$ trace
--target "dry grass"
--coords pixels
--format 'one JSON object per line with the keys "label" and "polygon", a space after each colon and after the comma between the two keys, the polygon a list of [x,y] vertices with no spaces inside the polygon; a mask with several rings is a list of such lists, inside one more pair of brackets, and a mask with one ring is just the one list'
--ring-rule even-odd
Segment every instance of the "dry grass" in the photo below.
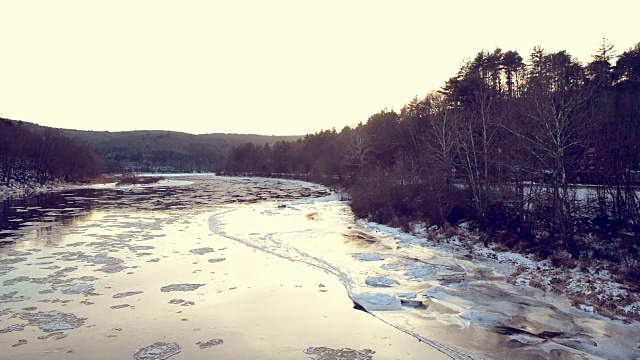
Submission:
{"label": "dry grass", "polygon": [[539,276],[533,275],[530,280],[529,282],[529,286],[540,289],[544,291],[546,291],[546,288],[542,281],[542,280]]}
{"label": "dry grass", "polygon": [[512,277],[515,279],[518,276],[524,273],[524,272],[528,270],[527,266],[523,265],[519,265],[511,276]]}
{"label": "dry grass", "polygon": [[102,184],[118,182],[121,177],[120,175],[110,174],[104,174],[99,176],[90,178],[85,178],[77,180],[76,183],[83,184],[83,185],[94,184]]}

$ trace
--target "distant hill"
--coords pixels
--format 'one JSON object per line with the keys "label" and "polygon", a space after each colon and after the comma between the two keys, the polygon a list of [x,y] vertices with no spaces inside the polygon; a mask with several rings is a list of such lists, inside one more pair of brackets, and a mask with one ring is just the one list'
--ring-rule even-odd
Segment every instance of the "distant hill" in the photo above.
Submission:
{"label": "distant hill", "polygon": [[243,143],[250,142],[258,145],[273,144],[279,141],[296,141],[303,136],[270,136],[250,134],[236,134],[216,133],[196,135],[182,132],[158,130],[148,130],[113,132],[107,131],[90,131],[52,128],[28,122],[21,122],[23,127],[35,133],[41,133],[50,129],[61,132],[65,136],[77,138],[91,145],[99,155],[105,159],[107,166],[107,171],[220,171],[224,166],[229,152],[233,147]]}

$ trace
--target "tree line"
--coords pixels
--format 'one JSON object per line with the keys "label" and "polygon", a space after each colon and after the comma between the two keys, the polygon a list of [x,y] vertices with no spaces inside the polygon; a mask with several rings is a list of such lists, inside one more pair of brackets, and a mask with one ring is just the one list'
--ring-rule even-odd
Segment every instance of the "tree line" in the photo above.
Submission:
{"label": "tree line", "polygon": [[70,181],[101,174],[103,167],[103,159],[94,152],[93,148],[81,140],[62,135],[59,130],[47,128],[41,133],[32,132],[24,126],[22,122],[0,118],[0,179],[2,184],[9,186],[15,181],[20,182],[37,182],[43,184],[55,180]]}
{"label": "tree line", "polygon": [[412,99],[399,111],[384,109],[356,126],[320,131],[296,142],[278,142],[272,145],[258,146],[248,143],[232,148],[226,169],[233,172],[305,174],[317,181],[340,182],[352,197],[351,205],[356,214],[380,222],[407,226],[412,220],[420,220],[446,227],[464,220],[472,222],[510,247],[520,247],[547,256],[559,250],[578,258],[587,249],[603,257],[611,256],[612,246],[586,245],[593,234],[618,242],[615,247],[637,252],[640,211],[637,188],[640,182],[640,43],[618,55],[612,45],[604,39],[589,63],[583,64],[566,51],[550,52],[538,46],[525,59],[516,51],[481,51],[465,62],[440,90]]}

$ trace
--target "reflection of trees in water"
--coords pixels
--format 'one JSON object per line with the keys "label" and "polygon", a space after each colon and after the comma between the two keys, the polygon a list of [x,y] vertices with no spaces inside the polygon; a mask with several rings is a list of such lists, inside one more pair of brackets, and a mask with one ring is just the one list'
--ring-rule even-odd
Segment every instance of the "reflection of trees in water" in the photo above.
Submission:
{"label": "reflection of trees in water", "polygon": [[224,204],[237,203],[252,203],[271,200],[284,200],[329,195],[323,187],[312,185],[295,184],[278,181],[264,181],[252,179],[236,179],[232,180],[212,179],[190,179],[195,183],[189,186],[163,187],[135,187],[126,192],[116,189],[82,189],[39,195],[23,199],[4,200],[0,209],[0,247],[15,243],[15,240],[26,241],[35,240],[56,243],[59,239],[57,228],[82,222],[88,219],[94,211],[109,211],[113,210],[135,212],[160,212],[176,210],[192,211],[196,209],[203,210]]}
{"label": "reflection of trees in water", "polygon": [[[25,248],[41,246],[56,245],[62,243],[63,239],[66,234],[60,230],[64,227],[81,223],[91,218],[94,213],[91,209],[83,212],[58,218],[53,222],[41,223],[37,225],[29,225],[17,230],[12,234],[4,234],[15,238],[10,241],[0,241],[0,248],[9,244],[15,244],[18,242]],[[0,239],[2,238],[3,234],[0,234]]]}
{"label": "reflection of trees in water", "polygon": [[11,199],[2,201],[0,209],[0,240],[0,246],[5,246],[9,243],[15,243],[9,237],[17,237],[22,240],[32,239],[37,240],[48,239],[53,229],[60,225],[71,225],[85,220],[91,213],[94,206],[92,199],[99,195],[93,190],[79,190],[74,192],[56,193],[48,193],[20,199]]}

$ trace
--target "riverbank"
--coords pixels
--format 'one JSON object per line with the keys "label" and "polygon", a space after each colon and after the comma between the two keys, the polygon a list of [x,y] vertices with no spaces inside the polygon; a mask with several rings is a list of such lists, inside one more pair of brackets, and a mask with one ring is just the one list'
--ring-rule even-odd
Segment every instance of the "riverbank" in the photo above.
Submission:
{"label": "riverbank", "polygon": [[96,177],[84,179],[77,181],[70,182],[58,181],[47,182],[43,184],[37,181],[31,179],[15,180],[8,185],[4,184],[0,186],[0,200],[32,196],[49,192],[53,192],[77,189],[90,189],[111,188],[127,186],[152,185],[164,180],[164,177],[157,176],[153,177],[142,177],[129,174],[107,174]]}
{"label": "riverbank", "polygon": [[[390,221],[399,225],[396,227],[370,222],[365,219],[358,220],[371,227],[400,238],[411,239],[410,242],[422,246],[446,251],[461,259],[480,259],[484,262],[490,263],[503,273],[510,284],[538,288],[546,293],[565,296],[575,308],[586,312],[590,312],[623,322],[633,322],[640,321],[640,289],[632,273],[637,266],[638,260],[633,257],[628,258],[626,265],[602,259],[584,257],[574,260],[569,253],[559,251],[546,258],[541,258],[534,254],[528,254],[524,251],[518,252],[493,239],[487,233],[472,229],[471,223],[466,222],[444,229],[437,226],[429,226],[423,222],[405,218],[400,221]],[[349,199],[349,194],[340,184],[339,179],[329,178],[322,180],[322,185],[340,189],[341,198]],[[289,179],[296,178],[296,175],[286,174],[270,174],[271,177]],[[595,237],[588,240],[603,243],[592,248],[608,246],[604,239]],[[252,177],[251,174],[228,173],[228,176]],[[585,187],[582,191],[581,198],[587,198]],[[310,181],[308,177],[300,180]]]}
{"label": "riverbank", "polygon": [[[597,308],[590,308],[584,301],[573,305],[566,295],[543,290],[535,286],[535,276],[545,276],[553,271],[553,266],[517,254],[491,249],[492,244],[475,246],[471,255],[465,244],[464,236],[474,237],[474,232],[450,234],[438,229],[416,229],[415,235],[364,220],[355,220],[346,203],[335,196],[319,201],[295,201],[276,206],[269,204],[259,204],[220,213],[208,220],[213,232],[268,253],[320,268],[340,279],[353,301],[360,307],[386,323],[400,329],[456,358],[466,358],[467,354],[477,358],[509,359],[513,358],[536,359],[554,356],[561,358],[594,358],[625,359],[639,357],[638,346],[640,328],[637,322],[619,316],[614,320],[601,316]],[[589,281],[596,286],[616,288],[611,282],[575,275],[575,289],[580,281]],[[523,271],[517,274],[519,267],[528,265],[533,269],[530,275]]]}
{"label": "riverbank", "polygon": [[588,312],[626,323],[636,322],[640,320],[640,294],[623,281],[616,280],[616,273],[612,270],[618,265],[600,260],[571,260],[570,254],[558,254],[564,261],[557,265],[551,259],[541,259],[533,255],[520,254],[508,250],[502,245],[487,238],[486,234],[479,231],[470,230],[467,223],[444,230],[434,226],[427,228],[424,224],[414,223],[411,233],[407,233],[400,229],[362,220],[359,220],[368,227],[392,235],[404,242],[442,251],[451,254],[452,258],[482,263],[505,276],[505,282],[518,287],[529,287],[542,290],[546,294],[565,297],[574,308],[584,312]]}

